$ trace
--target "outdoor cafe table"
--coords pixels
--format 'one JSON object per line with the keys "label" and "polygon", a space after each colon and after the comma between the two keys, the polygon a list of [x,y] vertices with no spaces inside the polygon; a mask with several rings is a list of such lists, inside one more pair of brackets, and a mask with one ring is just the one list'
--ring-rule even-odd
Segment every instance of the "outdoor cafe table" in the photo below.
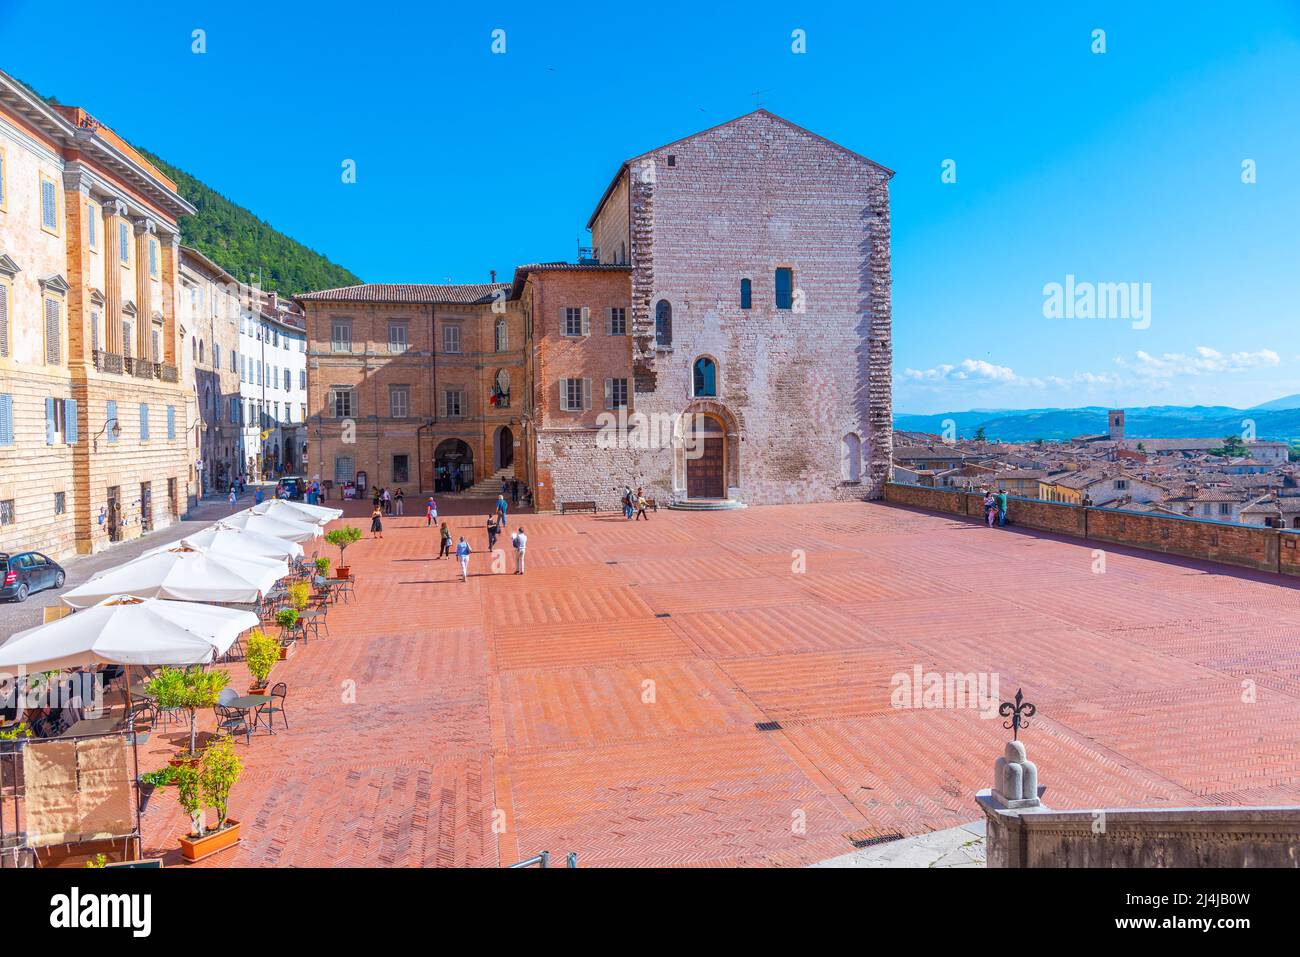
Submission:
{"label": "outdoor cafe table", "polygon": [[[255,730],[263,708],[271,703],[273,699],[270,695],[247,695],[229,700],[226,707],[242,712],[245,716],[245,720],[248,721],[250,711],[252,720],[251,730]],[[268,718],[267,725],[269,733],[274,734],[273,726]]]}
{"label": "outdoor cafe table", "polygon": [[115,730],[121,725],[121,718],[108,717],[95,719],[83,719],[76,722],[58,737],[62,738],[85,737],[106,734]]}

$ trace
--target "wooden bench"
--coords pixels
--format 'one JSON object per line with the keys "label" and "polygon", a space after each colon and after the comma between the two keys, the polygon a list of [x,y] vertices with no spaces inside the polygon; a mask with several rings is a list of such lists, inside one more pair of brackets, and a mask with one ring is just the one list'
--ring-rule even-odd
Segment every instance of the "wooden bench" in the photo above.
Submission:
{"label": "wooden bench", "polygon": [[562,502],[560,505],[560,513],[564,514],[575,511],[589,511],[594,514],[597,512],[597,506],[595,501],[577,501],[575,502]]}

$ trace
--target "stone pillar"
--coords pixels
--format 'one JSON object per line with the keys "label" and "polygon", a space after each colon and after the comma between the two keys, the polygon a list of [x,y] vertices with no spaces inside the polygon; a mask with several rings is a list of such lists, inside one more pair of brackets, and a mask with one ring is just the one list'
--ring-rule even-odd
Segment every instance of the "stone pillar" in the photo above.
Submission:
{"label": "stone pillar", "polygon": [[151,291],[151,278],[149,268],[149,255],[150,245],[156,233],[156,225],[153,219],[145,216],[134,221],[135,245],[135,266],[137,318],[136,327],[137,355],[148,360],[154,360],[151,339],[153,310],[153,299]]}
{"label": "stone pillar", "polygon": [[177,319],[178,301],[178,280],[180,237],[178,231],[171,231],[160,236],[161,256],[160,268],[162,284],[162,293],[160,307],[164,321],[164,354],[162,361],[171,364],[179,369],[182,344],[178,342],[179,328]]}
{"label": "stone pillar", "polygon": [[105,351],[119,355],[123,355],[122,328],[123,305],[119,241],[119,223],[127,214],[126,204],[119,200],[110,198],[103,200],[101,207],[103,226],[104,295]]}
{"label": "stone pillar", "polygon": [[69,290],[67,298],[68,341],[68,364],[70,368],[77,362],[92,363],[91,345],[89,287],[91,283],[87,216],[90,197],[90,179],[79,163],[69,163],[63,173],[65,193],[67,261]]}

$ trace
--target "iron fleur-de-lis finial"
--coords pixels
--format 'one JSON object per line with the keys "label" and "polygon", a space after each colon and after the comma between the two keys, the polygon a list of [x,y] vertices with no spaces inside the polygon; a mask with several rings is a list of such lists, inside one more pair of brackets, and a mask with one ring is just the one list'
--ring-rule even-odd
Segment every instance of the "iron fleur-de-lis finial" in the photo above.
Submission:
{"label": "iron fleur-de-lis finial", "polygon": [[1022,689],[1017,688],[1014,704],[1009,701],[1001,702],[999,709],[999,714],[1005,717],[1011,717],[1011,722],[1004,722],[1004,727],[1013,731],[1013,740],[1018,740],[1018,731],[1028,726],[1028,719],[1034,716],[1036,712],[1035,704],[1023,700]]}

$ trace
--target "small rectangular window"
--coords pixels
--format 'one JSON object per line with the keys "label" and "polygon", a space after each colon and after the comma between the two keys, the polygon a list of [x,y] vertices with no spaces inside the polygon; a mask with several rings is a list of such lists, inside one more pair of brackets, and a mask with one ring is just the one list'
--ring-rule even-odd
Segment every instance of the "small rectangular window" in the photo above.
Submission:
{"label": "small rectangular window", "polygon": [[443,326],[443,352],[456,354],[461,352],[461,329],[459,325],[448,324]]}
{"label": "small rectangular window", "polygon": [[40,207],[42,228],[51,231],[58,231],[58,197],[56,183],[51,179],[43,175],[40,179]]}
{"label": "small rectangular window", "polygon": [[622,336],[627,334],[626,323],[626,307],[610,307],[607,325],[607,335]]}
{"label": "small rectangular window", "polygon": [[332,332],[331,341],[331,352],[352,352],[352,320],[333,320],[331,327]]}
{"label": "small rectangular window", "polygon": [[8,500],[0,500],[0,526],[13,525],[15,522],[15,511],[14,500],[10,499]]}
{"label": "small rectangular window", "polygon": [[745,278],[741,280],[740,293],[740,308],[748,310],[752,308],[752,284],[750,279]]}
{"label": "small rectangular window", "polygon": [[389,387],[390,405],[390,416],[394,418],[406,418],[409,413],[409,387],[404,385],[394,385]]}
{"label": "small rectangular window", "polygon": [[86,206],[88,237],[88,246],[92,251],[98,249],[96,214],[97,212],[95,205],[88,202]]}
{"label": "small rectangular window", "polygon": [[464,396],[465,394],[463,390],[445,390],[443,398],[443,415],[450,418],[459,417],[464,416]]}
{"label": "small rectangular window", "polygon": [[388,322],[388,352],[393,353],[402,353],[408,350],[408,324],[404,322]]}
{"label": "small rectangular window", "polygon": [[128,264],[130,261],[129,226],[124,222],[119,224],[119,255],[121,263]]}
{"label": "small rectangular window", "polygon": [[150,239],[149,244],[149,273],[151,277],[158,277],[159,273],[158,260],[158,246],[156,241]]}
{"label": "small rectangular window", "polygon": [[392,457],[392,481],[396,484],[402,484],[409,481],[409,457],[405,454],[394,454]]}
{"label": "small rectangular window", "polygon": [[589,311],[587,307],[564,307],[563,335],[569,337],[577,337],[589,335],[588,322]]}
{"label": "small rectangular window", "polygon": [[334,477],[335,483],[340,485],[355,480],[355,471],[353,459],[349,456],[337,456],[335,460]]}
{"label": "small rectangular window", "polygon": [[56,492],[54,495],[54,509],[55,515],[63,515],[66,511],[66,492]]}
{"label": "small rectangular window", "polygon": [[333,387],[332,392],[332,403],[334,418],[349,418],[355,414],[354,405],[354,394],[352,388],[342,387]]}
{"label": "small rectangular window", "polygon": [[150,438],[149,431],[149,409],[147,403],[141,403],[139,407],[140,423],[140,437],[141,441],[146,441]]}
{"label": "small rectangular window", "polygon": [[788,267],[781,267],[776,269],[775,276],[775,300],[776,308],[788,310],[792,308],[793,296],[793,270]]}
{"label": "small rectangular window", "polygon": [[13,419],[13,405],[12,394],[0,394],[0,446],[12,446],[14,442]]}
{"label": "small rectangular window", "polygon": [[621,409],[627,407],[628,383],[627,378],[611,378],[606,380],[605,388],[607,409]]}

